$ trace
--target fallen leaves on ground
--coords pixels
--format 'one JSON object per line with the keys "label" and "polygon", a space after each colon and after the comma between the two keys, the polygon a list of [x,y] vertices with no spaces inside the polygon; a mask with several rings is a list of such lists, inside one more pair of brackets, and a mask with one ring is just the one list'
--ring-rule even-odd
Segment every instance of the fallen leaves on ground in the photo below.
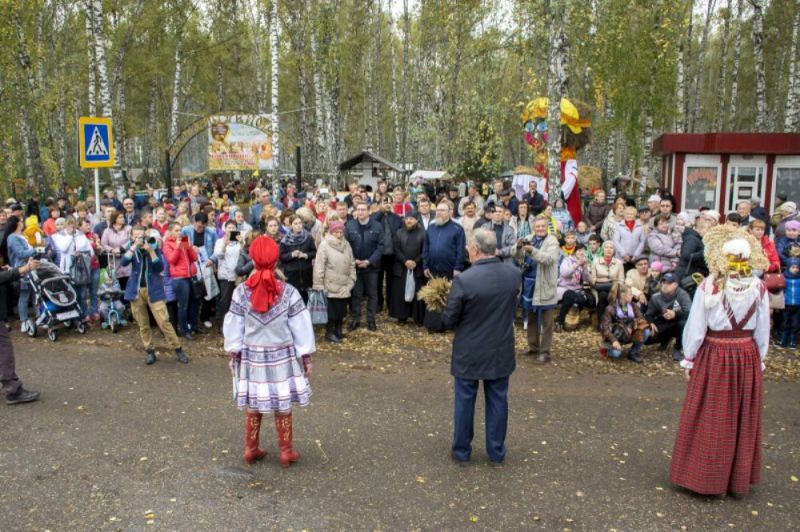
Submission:
{"label": "fallen leaves on ground", "polygon": [[[424,327],[411,323],[401,324],[391,319],[384,312],[379,315],[377,332],[370,332],[364,326],[352,332],[345,331],[346,340],[338,345],[324,340],[324,326],[316,326],[317,355],[331,357],[345,371],[376,371],[392,374],[423,366],[449,365],[454,333],[429,333]],[[643,363],[638,365],[623,357],[617,360],[602,358],[599,353],[601,336],[585,322],[578,330],[553,334],[552,359],[551,365],[567,372],[581,374],[630,374],[648,377],[683,374],[680,366],[672,360],[672,348],[662,351],[658,345],[645,346],[642,351]],[[137,325],[131,324],[115,334],[94,325],[85,336],[66,330],[58,339],[57,344],[89,344],[120,349],[121,342],[133,352],[142,354]],[[800,355],[798,351],[770,345],[764,375],[766,379],[800,382]],[[219,328],[208,329],[194,341],[184,341],[184,348],[190,357],[207,356],[226,356]],[[527,333],[518,320],[515,326],[516,350],[527,349]],[[29,338],[16,331],[14,341],[57,347],[45,338]],[[164,356],[171,354],[164,346],[159,331],[154,326],[156,349]],[[517,357],[521,370],[530,371],[529,357]]]}

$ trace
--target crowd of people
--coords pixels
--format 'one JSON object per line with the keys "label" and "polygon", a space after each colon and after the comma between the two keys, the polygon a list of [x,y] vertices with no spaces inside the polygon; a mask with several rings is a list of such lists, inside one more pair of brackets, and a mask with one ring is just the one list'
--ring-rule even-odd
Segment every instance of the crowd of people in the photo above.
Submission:
{"label": "crowd of people", "polygon": [[[675,211],[675,199],[667,192],[652,195],[641,205],[621,191],[609,202],[600,189],[579,220],[574,220],[562,201],[547,202],[534,183],[519,200],[507,184],[500,180],[485,188],[472,184],[436,188],[423,182],[392,188],[380,181],[375,190],[353,183],[341,194],[329,187],[295,189],[294,184],[262,184],[247,191],[212,183],[175,186],[170,191],[129,191],[121,201],[108,189],[94,211],[95,198],[63,197],[22,202],[10,197],[0,212],[0,377],[9,405],[35,401],[40,394],[25,389],[16,374],[9,333],[18,318],[21,332],[34,335],[48,306],[32,302],[31,274],[46,260],[74,285],[79,325],[106,321],[116,311],[136,322],[149,366],[157,361],[150,324],[157,325],[179,363],[189,363],[183,344],[218,329],[230,354],[235,403],[245,411],[245,462],[252,463],[265,457],[259,438],[263,413],[273,413],[283,468],[300,459],[292,443],[292,405],[310,403],[311,355],[317,350],[313,324],[325,324],[325,341],[341,343],[348,332],[362,327],[362,308],[366,302],[366,329],[375,332],[383,308],[393,321],[426,327],[431,332],[455,330],[451,370],[456,382],[452,458],[463,465],[471,459],[474,409],[479,381],[485,385],[487,451],[493,464],[502,465],[505,455],[509,378],[516,365],[514,330],[517,323],[527,331],[527,348],[520,354],[541,365],[551,360],[553,334],[572,334],[586,309],[598,334],[599,356],[641,363],[644,344],[660,344],[685,371],[689,382],[669,477],[674,483],[702,494],[745,493],[760,477],[761,374],[771,335],[778,345],[795,349],[800,318],[800,214],[795,203],[782,196],[771,217],[756,198],[738,203],[736,211],[724,215],[706,208],[695,215]],[[453,281],[445,309],[427,308],[418,293],[435,278]]]}
{"label": "crowd of people", "polygon": [[[623,192],[608,201],[604,190],[598,190],[580,220],[574,220],[560,199],[550,204],[531,181],[530,191],[518,199],[509,184],[500,180],[488,185],[438,186],[422,182],[392,188],[382,180],[374,190],[354,183],[341,193],[328,186],[296,188],[293,184],[261,183],[249,190],[217,183],[178,185],[167,191],[129,189],[122,199],[112,190],[105,190],[97,213],[94,198],[63,197],[21,202],[10,198],[0,212],[0,254],[6,266],[23,266],[30,257],[45,257],[73,277],[84,263],[89,271],[75,285],[82,321],[104,322],[111,305],[101,295],[117,291],[140,330],[149,365],[156,361],[150,325],[156,323],[181,362],[188,361],[181,343],[221,326],[235,289],[254,270],[248,246],[259,235],[269,236],[280,248],[277,268],[307,304],[312,293],[323,296],[326,341],[342,343],[346,330],[377,330],[379,313],[385,308],[393,321],[423,325],[433,332],[444,330],[440,313],[428,309],[416,294],[433,277],[452,279],[471,267],[466,249],[478,227],[492,230],[497,240],[496,257],[519,268],[522,286],[518,307],[521,326],[527,329],[528,347],[523,351],[539,364],[550,361],[553,334],[570,334],[587,314],[598,333],[598,346],[601,356],[642,362],[641,346],[657,342],[665,350],[671,345],[674,360],[682,360],[681,336],[696,285],[708,271],[703,255],[703,234],[718,222],[745,227],[759,240],[770,261],[769,271],[757,274],[784,274],[784,282],[769,294],[775,314],[774,336],[781,346],[796,348],[800,304],[796,270],[800,262],[800,214],[795,203],[782,198],[770,218],[757,198],[739,203],[735,212],[724,215],[704,208],[694,217],[676,210],[670,193],[654,194],[639,206]],[[24,279],[0,289],[0,319],[8,328],[16,317],[23,334],[35,325],[29,283]]]}

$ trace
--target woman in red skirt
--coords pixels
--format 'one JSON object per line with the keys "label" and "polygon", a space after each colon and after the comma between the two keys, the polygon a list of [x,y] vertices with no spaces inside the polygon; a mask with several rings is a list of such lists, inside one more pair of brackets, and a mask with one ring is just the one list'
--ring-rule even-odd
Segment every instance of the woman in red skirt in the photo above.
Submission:
{"label": "woman in red skirt", "polygon": [[754,268],[765,269],[768,264],[758,243],[737,228],[719,226],[709,230],[704,239],[706,260],[712,273],[697,289],[683,336],[685,360],[681,363],[690,382],[681,415],[670,471],[671,482],[703,495],[747,494],[751,485],[759,482],[761,463],[762,370],[769,343],[770,320],[768,295],[761,280],[751,274]]}

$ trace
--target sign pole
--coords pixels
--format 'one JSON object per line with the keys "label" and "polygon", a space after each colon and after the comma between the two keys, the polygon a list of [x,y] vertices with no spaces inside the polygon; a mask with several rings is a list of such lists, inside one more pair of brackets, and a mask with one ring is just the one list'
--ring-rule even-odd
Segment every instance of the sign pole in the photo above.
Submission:
{"label": "sign pole", "polygon": [[102,218],[102,215],[100,211],[100,197],[99,174],[99,168],[93,168],[94,178],[94,183],[95,205],[95,216]]}

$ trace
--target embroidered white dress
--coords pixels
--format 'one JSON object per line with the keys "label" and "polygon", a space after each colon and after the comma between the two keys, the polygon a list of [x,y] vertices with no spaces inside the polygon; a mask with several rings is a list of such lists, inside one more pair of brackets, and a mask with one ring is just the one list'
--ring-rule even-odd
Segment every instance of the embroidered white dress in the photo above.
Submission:
{"label": "embroidered white dress", "polygon": [[240,361],[234,363],[233,393],[236,406],[262,412],[291,412],[292,402],[303,406],[307,405],[311,396],[311,388],[304,374],[301,357],[315,352],[315,339],[310,315],[298,291],[286,282],[283,286],[278,303],[265,313],[256,312],[250,307],[251,290],[243,283],[234,290],[229,312],[225,316],[223,328],[225,350],[230,353],[240,353]]}
{"label": "embroidered white dress", "polygon": [[[742,330],[753,331],[753,338],[757,347],[762,364],[762,371],[765,367],[764,361],[768,351],[770,328],[769,299],[767,292],[760,289],[762,282],[756,278],[748,278],[742,280],[737,290],[730,286],[723,292],[712,294],[712,280],[706,279],[697,289],[683,335],[684,359],[681,363],[682,368],[692,369],[694,360],[706,336],[706,331],[729,331],[733,328],[728,311],[729,307],[735,321],[740,322]],[[748,316],[748,311],[755,301],[757,310]],[[729,281],[729,285],[734,285],[734,281]]]}

